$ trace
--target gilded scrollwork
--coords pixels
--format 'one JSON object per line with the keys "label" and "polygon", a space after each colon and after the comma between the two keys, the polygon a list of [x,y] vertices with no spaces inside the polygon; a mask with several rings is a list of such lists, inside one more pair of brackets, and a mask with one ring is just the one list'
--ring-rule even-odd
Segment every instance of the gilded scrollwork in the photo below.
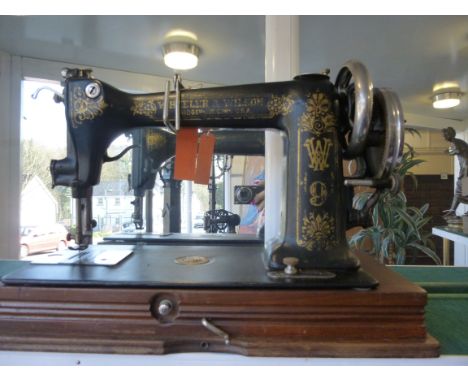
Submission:
{"label": "gilded scrollwork", "polygon": [[330,167],[334,168],[333,155],[336,143],[333,132],[336,128],[337,121],[333,110],[331,98],[323,92],[315,91],[307,97],[304,113],[299,117],[298,142],[298,168],[300,173],[305,174],[312,171],[310,179],[311,183],[306,185],[308,196],[307,200],[311,209],[307,212],[301,208],[301,200],[305,201],[299,190],[301,186],[299,176],[298,179],[296,240],[298,245],[310,251],[321,250],[327,250],[336,245],[336,222],[332,214],[321,209],[333,193],[326,179],[329,175]]}
{"label": "gilded scrollwork", "polygon": [[313,137],[306,140],[303,145],[306,148],[309,159],[309,167],[315,171],[322,171],[330,167],[328,161],[330,151],[333,145],[332,139],[326,138],[315,138]]}
{"label": "gilded scrollwork", "polygon": [[147,117],[151,119],[156,119],[156,114],[158,110],[158,105],[155,100],[147,99],[135,99],[130,109],[132,114],[135,116],[142,116]]}
{"label": "gilded scrollwork", "polygon": [[320,135],[332,131],[332,129],[336,127],[336,118],[333,112],[330,98],[322,92],[317,91],[317,92],[310,94],[307,100],[306,110],[300,118],[299,124],[301,129],[316,135]]}
{"label": "gilded scrollwork", "polygon": [[97,116],[102,115],[104,110],[108,105],[106,104],[102,95],[97,98],[88,98],[82,88],[78,87],[74,89],[72,94],[73,112],[73,119],[76,124],[80,124],[84,122],[82,121],[95,119]]}
{"label": "gilded scrollwork", "polygon": [[335,225],[334,218],[329,216],[328,213],[320,214],[311,212],[307,217],[303,217],[302,232],[302,240],[299,240],[298,244],[308,250],[320,249],[325,250],[329,249],[335,245],[336,245],[335,230]]}
{"label": "gilded scrollwork", "polygon": [[149,130],[147,134],[146,135],[146,144],[148,149],[151,150],[156,150],[162,147],[166,144],[167,141],[165,136],[160,133],[162,132],[157,131]]}
{"label": "gilded scrollwork", "polygon": [[309,196],[310,196],[309,200],[310,204],[316,207],[322,206],[325,202],[328,196],[328,194],[327,187],[325,183],[320,181],[315,181],[310,185],[309,190]]}
{"label": "gilded scrollwork", "polygon": [[291,96],[282,95],[280,96],[273,95],[270,99],[267,104],[267,108],[270,114],[270,117],[274,117],[280,115],[285,115],[289,113],[292,109],[294,102]]}

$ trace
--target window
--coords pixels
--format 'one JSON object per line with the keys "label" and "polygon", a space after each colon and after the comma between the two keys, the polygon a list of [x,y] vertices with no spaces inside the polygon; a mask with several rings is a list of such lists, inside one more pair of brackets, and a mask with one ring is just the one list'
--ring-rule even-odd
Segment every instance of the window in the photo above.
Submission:
{"label": "window", "polygon": [[102,197],[98,197],[97,200],[97,206],[103,206],[104,204],[104,199]]}
{"label": "window", "polygon": [[120,201],[121,203],[120,198],[121,197],[117,197],[116,196],[114,205],[116,206],[120,206]]}
{"label": "window", "polygon": [[52,182],[49,168],[51,159],[60,159],[66,155],[66,122],[63,103],[54,103],[53,92],[61,93],[63,88],[58,82],[30,78],[22,81],[20,149],[21,161],[21,179],[20,226],[50,227],[57,223],[70,227],[72,223],[71,198],[71,189],[60,186],[51,189]]}

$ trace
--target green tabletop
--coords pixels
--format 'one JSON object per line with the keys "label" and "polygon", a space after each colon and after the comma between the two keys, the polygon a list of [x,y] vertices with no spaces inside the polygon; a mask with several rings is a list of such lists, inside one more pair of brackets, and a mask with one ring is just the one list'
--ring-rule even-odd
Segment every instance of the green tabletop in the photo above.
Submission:
{"label": "green tabletop", "polygon": [[409,280],[417,284],[423,288],[429,293],[468,293],[468,267],[438,266],[392,266],[390,268]]}
{"label": "green tabletop", "polygon": [[409,280],[417,284],[423,288],[428,292],[428,302],[426,306],[426,324],[428,332],[440,342],[441,346],[441,354],[448,355],[468,355],[468,267],[440,266],[392,266],[390,268]]}
{"label": "green tabletop", "polygon": [[446,355],[468,355],[468,293],[451,293],[447,294],[441,293],[432,293],[428,295],[428,302],[426,306],[426,326],[429,333],[438,340],[441,346],[441,354]]}
{"label": "green tabletop", "polygon": [[21,268],[29,264],[29,262],[14,260],[0,260],[0,279],[5,275]]}

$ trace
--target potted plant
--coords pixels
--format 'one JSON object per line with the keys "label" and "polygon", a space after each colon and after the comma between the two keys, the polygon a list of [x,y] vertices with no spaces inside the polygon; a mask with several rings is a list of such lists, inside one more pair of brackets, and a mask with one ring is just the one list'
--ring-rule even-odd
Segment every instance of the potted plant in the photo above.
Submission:
{"label": "potted plant", "polygon": [[[430,205],[426,203],[420,208],[407,206],[407,201],[404,191],[400,189],[396,194],[386,190],[381,193],[376,203],[371,209],[372,225],[363,229],[352,236],[349,245],[362,249],[364,244],[369,242],[373,245],[370,251],[381,263],[390,264],[404,264],[408,250],[417,250],[427,255],[437,264],[441,263],[439,258],[434,251],[434,245],[431,239],[431,232],[424,232],[424,227],[432,217],[425,216]],[[395,170],[401,179],[409,175],[417,186],[416,176],[408,170],[425,161],[420,159],[415,159],[415,150],[407,144],[408,150],[403,155],[401,163]],[[355,208],[362,209],[373,192],[363,192],[356,195],[353,201]]]}

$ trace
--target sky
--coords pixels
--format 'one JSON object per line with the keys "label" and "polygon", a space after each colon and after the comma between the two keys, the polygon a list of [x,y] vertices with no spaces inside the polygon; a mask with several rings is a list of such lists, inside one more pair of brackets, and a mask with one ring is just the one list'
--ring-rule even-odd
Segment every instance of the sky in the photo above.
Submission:
{"label": "sky", "polygon": [[58,104],[54,102],[52,91],[47,90],[43,90],[39,93],[37,98],[33,99],[31,95],[39,88],[43,86],[47,86],[61,93],[63,88],[59,83],[54,83],[49,81],[43,82],[32,80],[23,80],[22,85],[21,126],[21,140],[33,140],[37,143],[46,147],[54,148],[59,147],[66,147],[66,128],[65,109],[63,103]]}
{"label": "sky", "polygon": [[[50,148],[63,148],[64,156],[66,152],[66,127],[65,108],[62,102],[57,105],[53,99],[54,92],[46,89],[41,91],[35,100],[31,96],[39,88],[46,86],[62,93],[63,87],[57,82],[35,79],[27,79],[22,82],[21,128],[21,140],[32,140],[38,144]],[[121,136],[114,141],[112,146],[128,146],[128,141],[125,136]],[[113,152],[111,147],[108,152]]]}

